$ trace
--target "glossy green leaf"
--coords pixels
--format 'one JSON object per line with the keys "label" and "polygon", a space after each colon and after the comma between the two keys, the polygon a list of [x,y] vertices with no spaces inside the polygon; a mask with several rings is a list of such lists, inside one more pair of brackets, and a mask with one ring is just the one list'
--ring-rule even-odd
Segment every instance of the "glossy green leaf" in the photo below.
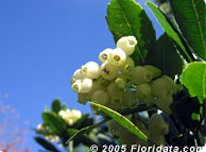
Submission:
{"label": "glossy green leaf", "polygon": [[51,152],[60,152],[54,145],[45,139],[41,137],[34,137],[34,140],[45,149]]}
{"label": "glossy green leaf", "polygon": [[43,112],[42,114],[42,118],[44,121],[44,123],[48,125],[52,131],[53,132],[57,134],[61,134],[64,130],[66,126],[66,125],[62,119],[55,113],[53,112],[49,112],[49,111],[47,112]]}
{"label": "glossy green leaf", "polygon": [[146,59],[146,63],[149,64],[153,65],[159,68],[162,72],[164,74],[168,75],[173,78],[176,74],[180,74],[182,71],[183,66],[183,62],[181,58],[173,44],[172,40],[165,34],[163,34],[156,42],[152,50],[152,51],[149,52],[147,57]]}
{"label": "glossy green leaf", "polygon": [[206,59],[206,1],[202,0],[181,0],[181,2],[178,0],[170,0],[171,6],[176,20],[184,36],[188,42],[188,43],[195,51],[198,55],[204,59]]}
{"label": "glossy green leaf", "polygon": [[55,99],[52,103],[52,111],[53,111],[57,113],[61,110],[61,101],[57,99]]}
{"label": "glossy green leaf", "polygon": [[93,106],[93,107],[98,109],[100,111],[112,118],[117,122],[123,127],[125,128],[132,133],[137,136],[141,139],[145,141],[148,141],[148,137],[142,132],[141,131],[138,127],[133,124],[129,119],[117,112],[105,106],[92,102],[89,103]]}
{"label": "glossy green leaf", "polygon": [[197,96],[201,104],[202,102],[203,104],[203,100],[206,99],[206,62],[194,62],[189,64],[185,67],[185,68],[182,73],[181,82],[188,90],[191,96],[193,97]]}
{"label": "glossy green leaf", "polygon": [[163,13],[162,13],[156,5],[151,2],[147,1],[149,2],[146,2],[146,4],[151,10],[159,23],[167,35],[181,48],[181,52],[188,61],[192,61],[192,58],[191,57],[185,48],[180,38],[171,25],[167,20],[167,19]]}
{"label": "glossy green leaf", "polygon": [[116,43],[118,41],[117,40],[123,36],[125,36],[132,35],[136,37],[138,41],[138,44],[132,57],[136,62],[137,63],[144,63],[144,57],[145,59],[147,53],[151,48],[156,39],[155,32],[153,28],[152,24],[145,12],[142,8],[141,5],[134,0],[111,0],[111,3],[109,3],[107,13],[107,17],[106,17],[109,28],[113,35]]}

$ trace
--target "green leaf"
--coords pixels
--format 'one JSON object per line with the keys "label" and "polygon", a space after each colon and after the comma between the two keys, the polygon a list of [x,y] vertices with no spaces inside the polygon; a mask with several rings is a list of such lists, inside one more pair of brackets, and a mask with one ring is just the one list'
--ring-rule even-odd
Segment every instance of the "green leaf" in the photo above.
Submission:
{"label": "green leaf", "polygon": [[107,115],[112,118],[122,126],[132,133],[137,136],[141,139],[145,141],[148,141],[148,137],[142,132],[141,131],[138,127],[133,124],[130,120],[119,113],[105,106],[92,102],[90,102],[91,105]]}
{"label": "green leaf", "polygon": [[163,34],[156,42],[152,50],[152,51],[149,52],[147,57],[146,59],[146,63],[149,64],[153,65],[161,69],[162,73],[168,75],[173,78],[176,74],[180,74],[182,71],[183,65],[183,61],[180,56],[173,44],[172,40],[165,34]]}
{"label": "green leaf", "polygon": [[197,96],[201,104],[202,103],[204,102],[202,101],[206,99],[206,62],[194,62],[189,64],[183,70],[181,79],[181,83],[187,88],[189,92],[192,97],[196,97]]}
{"label": "green leaf", "polygon": [[60,152],[54,145],[45,139],[41,137],[34,137],[34,140],[44,148],[49,151],[52,152]]}
{"label": "green leaf", "polygon": [[98,127],[102,125],[111,119],[104,119],[104,120],[96,124],[89,126],[85,127],[81,129],[72,136],[67,142],[67,144],[71,141],[86,133],[90,132],[91,130]]}
{"label": "green leaf", "polygon": [[53,132],[57,134],[61,134],[64,130],[66,128],[66,124],[64,122],[56,113],[47,111],[48,112],[43,112],[42,115],[42,119],[43,119],[45,124],[49,126],[52,131]]}
{"label": "green leaf", "polygon": [[159,23],[160,24],[167,35],[180,47],[182,52],[181,52],[188,61],[192,61],[192,58],[191,57],[185,48],[180,38],[171,25],[167,20],[167,18],[165,16],[159,9],[156,5],[151,2],[147,1],[149,2],[146,2],[146,4],[151,10]]}
{"label": "green leaf", "polygon": [[203,0],[181,0],[181,2],[178,0],[170,0],[171,6],[176,20],[184,36],[187,40],[189,44],[195,51],[199,56],[206,60],[206,2]]}
{"label": "green leaf", "polygon": [[61,109],[61,101],[59,99],[55,99],[52,103],[52,111],[55,111],[53,112],[58,113]]}
{"label": "green leaf", "polygon": [[109,28],[112,33],[114,37],[115,43],[120,38],[124,36],[132,35],[136,37],[138,41],[138,44],[133,55],[134,56],[132,56],[136,63],[141,64],[139,63],[144,63],[144,57],[145,59],[147,53],[151,48],[156,39],[155,32],[151,22],[145,12],[142,8],[141,5],[134,0],[111,0],[111,3],[109,3],[107,13],[107,17],[106,17]]}
{"label": "green leaf", "polygon": [[85,115],[84,115],[78,120],[74,123],[73,127],[79,129],[80,129],[93,124],[94,122],[94,120],[88,117],[90,116],[87,114]]}

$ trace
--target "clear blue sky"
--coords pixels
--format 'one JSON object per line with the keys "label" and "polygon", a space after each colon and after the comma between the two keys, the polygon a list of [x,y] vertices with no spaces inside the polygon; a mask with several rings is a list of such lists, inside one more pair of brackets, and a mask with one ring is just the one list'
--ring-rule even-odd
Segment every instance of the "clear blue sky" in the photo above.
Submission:
{"label": "clear blue sky", "polygon": [[[21,116],[21,121],[26,120],[30,122],[30,128],[34,127],[41,122],[41,113],[46,105],[50,105],[51,101],[55,98],[59,98],[71,108],[77,108],[86,112],[90,110],[86,107],[81,105],[76,102],[76,95],[71,89],[69,79],[75,69],[86,62],[92,60],[97,61],[98,52],[105,48],[110,47],[114,47],[112,36],[109,31],[105,19],[107,4],[110,0],[0,0],[0,92],[9,94],[11,96],[5,101],[15,107]],[[33,141],[32,136],[34,135],[32,130],[30,130],[27,145],[31,146],[34,152],[39,148]],[[157,31],[158,36],[162,33],[161,29],[148,10],[146,10],[152,20]],[[139,0],[142,5],[146,0]]]}

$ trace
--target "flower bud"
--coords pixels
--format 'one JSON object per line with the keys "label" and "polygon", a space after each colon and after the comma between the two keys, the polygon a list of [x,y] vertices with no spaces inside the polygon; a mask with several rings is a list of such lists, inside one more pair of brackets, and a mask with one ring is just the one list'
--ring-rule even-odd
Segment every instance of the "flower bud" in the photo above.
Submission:
{"label": "flower bud", "polygon": [[148,105],[152,105],[153,103],[153,99],[152,94],[151,87],[148,83],[144,83],[139,85],[138,85],[136,89],[136,93],[138,98],[146,104]]}
{"label": "flower bud", "polygon": [[119,88],[124,89],[126,86],[126,82],[123,78],[117,77],[119,78],[115,79],[115,83]]}
{"label": "flower bud", "polygon": [[110,53],[110,55],[108,59],[108,62],[115,66],[121,66],[125,64],[127,57],[125,53],[122,49],[116,48],[117,49],[113,49]]}
{"label": "flower bud", "polygon": [[138,105],[137,99],[135,93],[131,91],[127,90],[129,91],[126,91],[124,92],[122,105],[126,108],[135,109]]}
{"label": "flower bud", "polygon": [[157,114],[153,114],[149,121],[148,130],[149,128],[150,135],[154,137],[157,136],[162,136],[166,135],[169,131],[169,126],[165,121],[161,115]]}
{"label": "flower bud", "polygon": [[161,70],[154,66],[150,65],[144,65],[144,66],[147,70],[151,71],[153,75],[152,78],[153,79],[159,77],[161,74]]}
{"label": "flower bud", "polygon": [[97,79],[100,75],[100,68],[98,64],[95,62],[91,61],[87,63],[81,67],[81,71],[82,75],[88,78],[93,79]]}
{"label": "flower bud", "polygon": [[130,57],[127,57],[127,59],[125,63],[121,68],[122,72],[126,74],[131,73],[132,70],[134,70],[135,66],[134,60]]}
{"label": "flower bud", "polygon": [[154,103],[161,109],[168,114],[172,113],[171,112],[170,105],[172,104],[173,100],[172,96],[160,96],[162,97],[157,97]]}
{"label": "flower bud", "polygon": [[102,105],[108,105],[109,101],[109,96],[107,92],[103,90],[99,90],[95,91],[91,98],[91,101]]}
{"label": "flower bud", "polygon": [[125,36],[121,38],[117,41],[117,47],[120,48],[124,51],[125,51],[125,52],[128,56],[132,54],[133,54],[133,53],[135,49],[136,44],[137,46],[137,41],[135,37],[133,36]]}
{"label": "flower bud", "polygon": [[110,55],[110,52],[114,50],[112,49],[108,48],[106,49],[101,52],[100,52],[99,56],[99,60],[104,63],[105,62],[106,62]]}
{"label": "flower bud", "polygon": [[111,64],[107,62],[103,63],[100,69],[100,72],[103,78],[105,78],[107,80],[111,80],[117,77],[119,68],[114,66],[114,65]]}
{"label": "flower bud", "polygon": [[120,103],[123,99],[123,92],[115,83],[111,83],[107,88],[107,91],[110,97],[112,102],[116,102]]}
{"label": "flower bud", "polygon": [[136,65],[135,70],[131,78],[132,82],[133,82],[139,85],[139,84],[151,82],[153,76],[152,72],[145,68],[141,66],[137,66]]}
{"label": "flower bud", "polygon": [[176,85],[172,79],[170,77],[166,76],[161,76],[163,77],[156,79],[157,80],[153,81],[152,86],[152,94],[157,97],[169,96],[173,95],[176,91]]}

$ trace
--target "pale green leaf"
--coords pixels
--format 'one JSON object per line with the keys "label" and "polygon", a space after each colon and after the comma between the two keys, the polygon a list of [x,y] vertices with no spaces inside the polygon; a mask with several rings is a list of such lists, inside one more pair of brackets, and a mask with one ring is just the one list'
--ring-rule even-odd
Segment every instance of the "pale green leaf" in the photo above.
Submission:
{"label": "pale green leaf", "polygon": [[167,35],[180,47],[183,54],[188,61],[192,61],[192,59],[190,55],[189,55],[182,42],[180,38],[171,25],[167,20],[167,18],[165,16],[159,9],[156,5],[151,2],[147,1],[149,2],[146,2],[146,4],[151,10],[159,23]]}
{"label": "pale green leaf", "polygon": [[145,141],[148,141],[148,137],[142,132],[141,131],[138,127],[133,124],[129,119],[117,112],[105,106],[92,102],[90,102],[91,105],[96,108],[100,111],[112,118],[122,126],[132,133],[137,136],[141,139]]}
{"label": "pale green leaf", "polygon": [[188,90],[190,94],[192,97],[196,97],[197,96],[201,104],[202,103],[204,102],[202,101],[206,99],[206,62],[194,62],[189,64],[185,67],[185,68],[182,73],[181,82]]}

